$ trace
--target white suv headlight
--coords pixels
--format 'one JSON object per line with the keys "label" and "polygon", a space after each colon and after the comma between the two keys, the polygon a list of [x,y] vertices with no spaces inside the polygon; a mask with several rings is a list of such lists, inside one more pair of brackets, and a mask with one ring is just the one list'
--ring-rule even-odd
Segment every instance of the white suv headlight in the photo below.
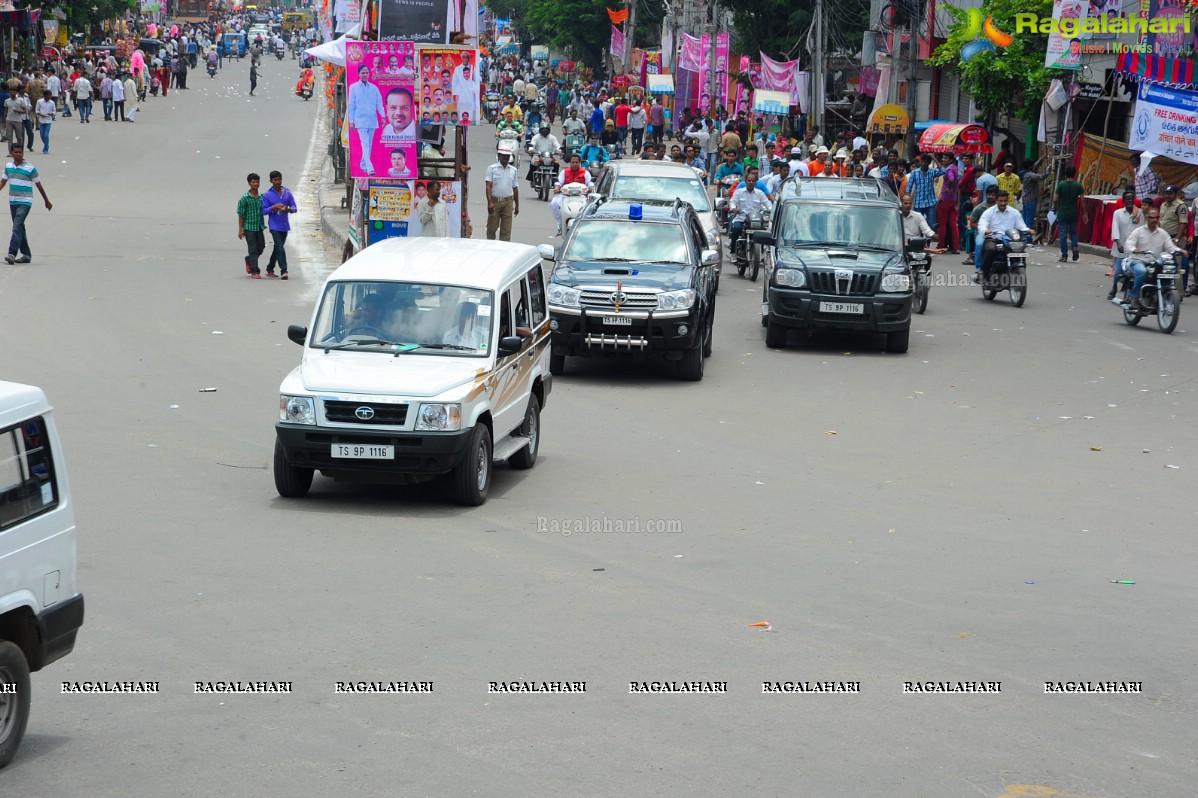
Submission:
{"label": "white suv headlight", "polygon": [[415,429],[425,431],[456,431],[461,429],[461,405],[457,403],[434,403],[432,404],[420,404],[418,411]]}
{"label": "white suv headlight", "polygon": [[575,307],[579,305],[579,300],[581,296],[581,290],[553,283],[550,283],[548,287],[548,304],[553,305],[571,307]]}
{"label": "white suv headlight", "polygon": [[290,423],[312,425],[316,425],[316,416],[312,397],[280,395],[279,408],[279,420]]}
{"label": "white suv headlight", "polygon": [[879,290],[881,292],[894,293],[904,293],[911,291],[911,283],[909,274],[903,273],[902,266],[888,266],[883,271]]}
{"label": "white suv headlight", "polygon": [[790,268],[779,266],[774,273],[774,280],[776,285],[789,288],[805,288],[807,283],[805,270],[796,268]]}
{"label": "white suv headlight", "polygon": [[696,298],[696,292],[692,289],[681,290],[659,293],[657,299],[659,310],[679,310],[690,309],[695,302]]}

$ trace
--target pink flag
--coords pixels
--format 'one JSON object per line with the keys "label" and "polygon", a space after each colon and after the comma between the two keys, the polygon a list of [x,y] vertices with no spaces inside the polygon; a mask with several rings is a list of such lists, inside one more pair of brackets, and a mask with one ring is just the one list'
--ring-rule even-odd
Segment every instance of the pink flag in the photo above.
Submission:
{"label": "pink flag", "polygon": [[769,58],[764,53],[760,53],[762,72],[762,88],[791,93],[791,105],[797,105],[799,101],[796,80],[799,64],[798,60],[779,62]]}
{"label": "pink flag", "polygon": [[613,56],[621,59],[624,57],[625,41],[624,33],[613,24],[611,27],[611,42],[610,49]]}
{"label": "pink flag", "polygon": [[703,50],[701,40],[697,37],[691,36],[685,33],[681,33],[681,41],[677,67],[681,69],[697,72],[702,68]]}
{"label": "pink flag", "polygon": [[713,100],[711,96],[711,59],[708,57],[711,51],[711,37],[707,34],[703,34],[700,39],[702,58],[698,84],[699,106],[701,110],[707,111],[713,108]]}

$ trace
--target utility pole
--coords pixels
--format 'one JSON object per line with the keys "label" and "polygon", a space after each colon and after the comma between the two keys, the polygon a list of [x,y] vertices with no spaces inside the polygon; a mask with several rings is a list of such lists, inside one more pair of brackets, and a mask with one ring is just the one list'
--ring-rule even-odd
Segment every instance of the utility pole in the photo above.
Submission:
{"label": "utility pole", "polygon": [[920,26],[921,3],[917,0],[899,0],[910,3],[908,55],[907,108],[909,122],[905,140],[905,152],[914,155],[916,142],[915,133],[915,125],[917,105],[918,38]]}
{"label": "utility pole", "polygon": [[[824,101],[825,87],[826,83],[824,45],[825,38],[824,21],[824,0],[815,0],[813,23],[815,38],[813,50],[811,97],[810,113],[808,123],[809,128],[815,125],[819,125],[823,133]],[[829,139],[825,134],[825,140]]]}
{"label": "utility pole", "polygon": [[628,0],[628,5],[629,15],[626,21],[623,58],[623,66],[625,75],[631,71],[631,51],[633,47],[635,32],[637,4],[639,0]]}

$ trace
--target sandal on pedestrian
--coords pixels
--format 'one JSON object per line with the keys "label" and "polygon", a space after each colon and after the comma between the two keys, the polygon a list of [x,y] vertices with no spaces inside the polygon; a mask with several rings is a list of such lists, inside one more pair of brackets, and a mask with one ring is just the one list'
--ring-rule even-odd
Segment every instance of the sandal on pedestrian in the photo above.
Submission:
{"label": "sandal on pedestrian", "polygon": [[280,276],[281,281],[282,280],[288,280],[288,274],[283,272]]}

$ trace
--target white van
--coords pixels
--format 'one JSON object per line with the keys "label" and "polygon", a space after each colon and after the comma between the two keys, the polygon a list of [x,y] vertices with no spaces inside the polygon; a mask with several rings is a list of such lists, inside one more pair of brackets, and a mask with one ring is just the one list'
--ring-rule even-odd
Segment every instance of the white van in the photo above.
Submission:
{"label": "white van", "polygon": [[333,272],[324,285],[309,327],[290,325],[287,337],[304,347],[301,363],[281,382],[274,462],[275,489],[286,498],[306,495],[316,470],[333,479],[410,484],[448,473],[455,500],[464,505],[481,505],[489,494],[493,460],[507,460],[512,467],[526,469],[535,465],[540,443],[540,414],[553,385],[549,367],[549,325],[539,251],[531,246],[497,241],[441,238],[389,239],[368,247]]}
{"label": "white van", "polygon": [[31,704],[30,674],[71,653],[84,615],[84,598],[76,589],[76,545],[73,509],[65,465],[50,406],[43,392],[36,387],[0,381],[0,768],[9,763],[15,755],[25,731]]}

